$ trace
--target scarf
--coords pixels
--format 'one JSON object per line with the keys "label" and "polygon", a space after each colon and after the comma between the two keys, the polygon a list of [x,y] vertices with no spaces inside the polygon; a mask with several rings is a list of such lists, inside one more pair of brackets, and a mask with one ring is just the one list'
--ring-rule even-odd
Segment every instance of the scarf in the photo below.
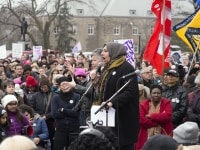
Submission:
{"label": "scarf", "polygon": [[119,57],[115,59],[112,61],[111,62],[107,67],[102,74],[100,81],[99,91],[99,95],[98,100],[93,102],[94,105],[100,105],[103,101],[104,98],[103,95],[105,88],[105,84],[108,78],[109,73],[113,70],[113,69],[118,67],[126,61],[126,60],[125,56],[120,56],[122,57]]}
{"label": "scarf", "polygon": [[[159,125],[155,127],[148,128],[148,138],[156,134],[160,134],[162,129],[163,128]],[[160,103],[156,106],[155,107],[151,101],[149,104],[149,114],[154,113],[159,113],[160,111]]]}
{"label": "scarf", "polygon": [[71,100],[72,96],[73,96],[73,92],[71,91],[64,93],[61,91],[60,90],[60,95],[63,101],[69,102],[67,101]]}

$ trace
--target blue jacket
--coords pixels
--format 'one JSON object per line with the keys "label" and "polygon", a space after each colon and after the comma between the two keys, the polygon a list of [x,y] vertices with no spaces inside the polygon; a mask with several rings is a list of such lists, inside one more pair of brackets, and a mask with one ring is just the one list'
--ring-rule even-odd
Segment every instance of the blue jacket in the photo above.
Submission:
{"label": "blue jacket", "polygon": [[42,140],[47,140],[49,135],[47,126],[45,120],[42,118],[37,114],[34,116],[33,128],[34,132],[32,137],[31,138],[39,137],[41,141]]}

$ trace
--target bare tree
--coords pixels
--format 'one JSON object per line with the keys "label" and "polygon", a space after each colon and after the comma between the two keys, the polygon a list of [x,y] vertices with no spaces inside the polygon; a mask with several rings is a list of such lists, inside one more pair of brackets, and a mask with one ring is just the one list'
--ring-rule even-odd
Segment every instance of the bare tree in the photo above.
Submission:
{"label": "bare tree", "polygon": [[74,2],[81,3],[90,6],[92,6],[92,1],[90,0],[86,2],[83,0],[28,0],[30,1],[24,0],[17,0],[19,1],[13,0],[5,0],[0,2],[1,11],[5,12],[3,16],[0,17],[0,24],[1,30],[6,27],[11,32],[8,34],[6,34],[1,37],[0,36],[0,40],[7,39],[12,33],[12,37],[15,37],[15,41],[16,43],[16,38],[19,39],[20,34],[20,30],[23,19],[21,18],[25,17],[28,23],[28,29],[26,34],[28,35],[29,39],[32,43],[34,45],[42,45],[44,49],[48,49],[51,48],[50,39],[51,32],[50,31],[52,25],[55,21],[58,16],[59,16],[60,10],[63,6],[63,5],[67,3]]}

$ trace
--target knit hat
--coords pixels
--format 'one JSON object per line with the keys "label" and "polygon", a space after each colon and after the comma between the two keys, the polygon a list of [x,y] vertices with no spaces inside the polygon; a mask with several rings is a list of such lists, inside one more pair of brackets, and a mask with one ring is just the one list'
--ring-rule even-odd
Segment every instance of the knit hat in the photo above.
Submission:
{"label": "knit hat", "polygon": [[78,76],[82,76],[86,77],[87,75],[86,70],[82,68],[76,68],[74,73],[76,77]]}
{"label": "knit hat", "polygon": [[46,85],[50,87],[50,83],[48,78],[46,77],[42,77],[40,80],[39,85],[40,87],[44,85]]}
{"label": "knit hat", "polygon": [[18,102],[17,98],[13,95],[9,94],[7,95],[5,95],[1,100],[1,102],[4,108],[6,107],[8,103],[13,102]]}
{"label": "knit hat", "polygon": [[177,127],[173,130],[173,137],[178,143],[183,144],[194,144],[198,143],[199,129],[197,123],[193,122],[188,122],[190,121],[186,122],[185,122]]}
{"label": "knit hat", "polygon": [[2,107],[0,107],[0,117],[4,116],[2,115],[6,113],[6,110]]}
{"label": "knit hat", "polygon": [[63,82],[71,82],[72,80],[68,77],[63,76],[63,77],[58,78],[57,81],[58,85],[59,85]]}
{"label": "knit hat", "polygon": [[171,137],[166,135],[158,134],[159,135],[155,135],[151,137],[150,137],[144,145],[143,150],[177,150],[179,144]]}
{"label": "knit hat", "polygon": [[36,87],[38,83],[36,79],[32,76],[27,76],[26,81],[26,87]]}
{"label": "knit hat", "polygon": [[22,83],[21,77],[17,77],[19,78],[16,78],[13,80],[15,84],[17,84],[21,85]]}

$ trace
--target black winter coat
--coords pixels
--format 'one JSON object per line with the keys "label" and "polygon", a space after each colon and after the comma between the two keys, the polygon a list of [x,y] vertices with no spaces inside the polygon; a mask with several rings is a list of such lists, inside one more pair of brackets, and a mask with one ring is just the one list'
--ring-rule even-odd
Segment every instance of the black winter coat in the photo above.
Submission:
{"label": "black winter coat", "polygon": [[[123,90],[114,97],[111,101],[113,103],[113,107],[116,109],[115,122],[116,128],[115,126],[114,131],[118,137],[120,147],[121,146],[132,144],[136,142],[137,140],[139,128],[139,92],[138,88],[137,75],[135,74],[136,75],[129,77],[133,80],[126,86],[125,86]],[[107,80],[105,84],[105,88],[103,96],[104,97],[104,101],[108,100],[111,96],[128,81],[128,78],[122,79],[121,77],[130,73],[134,72],[134,68],[131,65],[131,64],[125,61],[123,64],[116,68],[115,68],[109,72]]]}
{"label": "black winter coat", "polygon": [[162,96],[170,100],[172,105],[173,114],[172,115],[172,120],[174,127],[174,128],[182,123],[183,123],[183,119],[187,116],[186,115],[188,104],[188,97],[187,95],[188,93],[184,87],[178,84],[175,85],[171,87],[167,86],[163,89]]}

